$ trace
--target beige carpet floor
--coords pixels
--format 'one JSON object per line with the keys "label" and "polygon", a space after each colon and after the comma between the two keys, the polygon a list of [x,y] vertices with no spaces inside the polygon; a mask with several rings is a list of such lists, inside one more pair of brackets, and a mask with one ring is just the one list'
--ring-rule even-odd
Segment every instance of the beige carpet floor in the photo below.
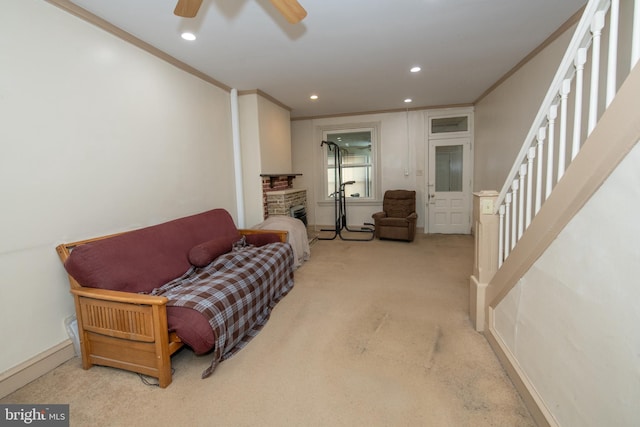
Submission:
{"label": "beige carpet floor", "polygon": [[200,373],[210,364],[210,356],[195,356],[187,347],[173,357],[174,382],[166,389],[145,385],[136,374],[100,366],[83,371],[77,357],[3,399],[2,403],[69,403],[71,426],[499,426],[534,426],[535,424],[484,337],[473,330],[468,317],[468,283],[472,268],[473,240],[471,236],[419,235],[413,243],[374,240],[369,242],[317,241],[311,248],[311,259],[296,271],[296,286],[274,309],[270,321],[256,338],[235,356],[219,365],[212,377],[200,380]]}

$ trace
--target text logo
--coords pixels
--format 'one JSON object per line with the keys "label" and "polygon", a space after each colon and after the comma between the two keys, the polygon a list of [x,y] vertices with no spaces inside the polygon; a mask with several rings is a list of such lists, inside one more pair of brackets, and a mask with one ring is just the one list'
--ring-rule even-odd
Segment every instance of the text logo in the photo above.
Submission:
{"label": "text logo", "polygon": [[10,426],[69,427],[69,404],[63,404],[37,405],[29,404],[4,404],[0,406],[0,426]]}

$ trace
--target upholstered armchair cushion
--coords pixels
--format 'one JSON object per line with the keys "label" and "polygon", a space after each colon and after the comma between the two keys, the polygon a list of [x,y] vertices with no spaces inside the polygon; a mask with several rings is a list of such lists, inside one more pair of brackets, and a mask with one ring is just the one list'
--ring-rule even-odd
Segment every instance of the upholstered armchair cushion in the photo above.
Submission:
{"label": "upholstered armchair cushion", "polygon": [[383,211],[372,215],[375,225],[375,236],[381,239],[405,240],[410,242],[414,240],[416,232],[417,215],[415,211],[416,203],[416,192],[407,190],[389,190],[385,192],[383,203]]}

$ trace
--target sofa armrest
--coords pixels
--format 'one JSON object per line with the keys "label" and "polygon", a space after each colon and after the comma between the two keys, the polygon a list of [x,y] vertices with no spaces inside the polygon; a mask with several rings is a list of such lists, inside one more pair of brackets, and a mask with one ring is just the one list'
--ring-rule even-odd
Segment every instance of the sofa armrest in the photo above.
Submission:
{"label": "sofa armrest", "polygon": [[172,377],[170,356],[184,345],[176,334],[168,332],[166,297],[91,288],[81,287],[70,289],[75,301],[78,330],[80,341],[83,368],[88,369],[95,364],[129,370],[158,378],[158,383],[163,389],[171,383]]}
{"label": "sofa armrest", "polygon": [[287,243],[288,231],[280,230],[253,229],[238,229],[239,233],[244,236],[246,235],[259,234],[277,234],[282,242]]}
{"label": "sofa armrest", "polygon": [[407,218],[409,220],[416,220],[417,218],[417,214],[416,212],[412,212]]}
{"label": "sofa armrest", "polygon": [[78,288],[71,289],[71,293],[77,296],[100,300],[131,304],[152,305],[156,305],[160,306],[165,305],[168,301],[167,297],[133,293],[85,287]]}
{"label": "sofa armrest", "polygon": [[145,342],[167,341],[168,330],[166,312],[166,305],[168,301],[166,297],[82,287],[70,290],[75,300],[79,331],[81,333],[91,332],[107,336],[134,341]]}
{"label": "sofa armrest", "polygon": [[373,214],[372,217],[374,220],[377,219],[386,218],[387,216],[386,212],[385,212],[381,211],[383,212],[378,212]]}

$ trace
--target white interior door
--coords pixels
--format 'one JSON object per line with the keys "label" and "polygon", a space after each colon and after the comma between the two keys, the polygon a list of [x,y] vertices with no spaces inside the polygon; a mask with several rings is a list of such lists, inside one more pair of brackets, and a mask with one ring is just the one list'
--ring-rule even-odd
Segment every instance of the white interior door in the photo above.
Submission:
{"label": "white interior door", "polygon": [[427,188],[427,205],[429,221],[428,226],[429,233],[460,234],[469,234],[471,230],[471,171],[470,138],[452,138],[450,139],[433,139],[429,141],[429,176]]}

